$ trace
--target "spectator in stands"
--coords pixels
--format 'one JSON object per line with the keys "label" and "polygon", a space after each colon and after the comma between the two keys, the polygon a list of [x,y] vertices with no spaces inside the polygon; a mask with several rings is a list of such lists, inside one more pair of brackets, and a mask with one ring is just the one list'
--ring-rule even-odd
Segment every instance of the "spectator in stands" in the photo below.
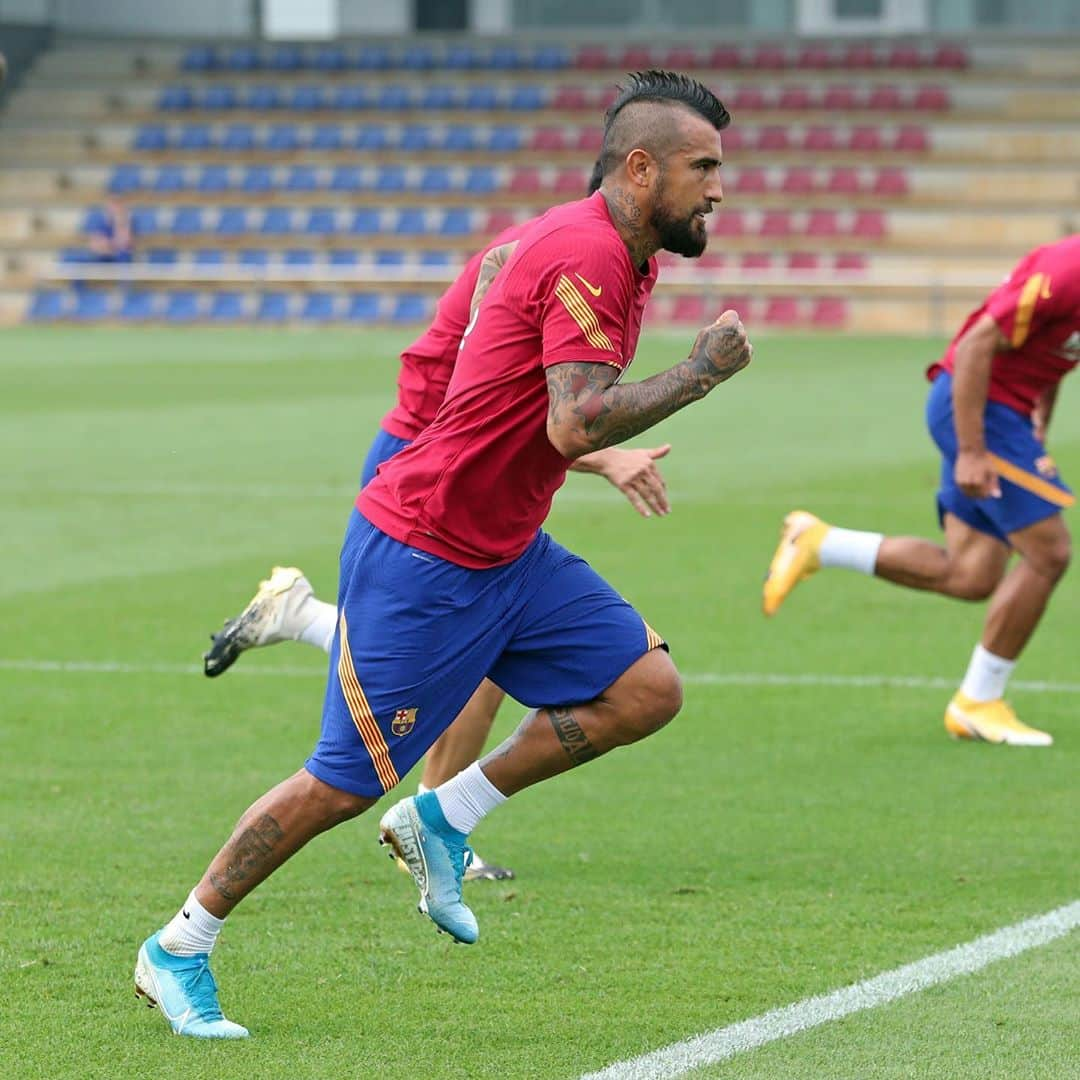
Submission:
{"label": "spectator in stands", "polygon": [[107,199],[103,213],[95,223],[89,237],[89,244],[96,261],[108,263],[128,263],[132,261],[134,253],[133,234],[129,211],[121,199],[112,196]]}

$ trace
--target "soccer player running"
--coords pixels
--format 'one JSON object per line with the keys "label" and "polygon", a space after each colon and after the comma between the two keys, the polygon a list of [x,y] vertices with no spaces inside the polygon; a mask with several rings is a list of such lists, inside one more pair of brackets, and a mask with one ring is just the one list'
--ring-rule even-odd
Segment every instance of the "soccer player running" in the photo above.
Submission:
{"label": "soccer player running", "polygon": [[[372,480],[378,467],[410,443],[433,420],[443,400],[470,315],[529,223],[507,228],[469,261],[441,298],[429,330],[402,352],[397,404],[383,419],[365,460],[360,486]],[[276,566],[241,613],[227,620],[204,657],[204,673],[211,678],[226,672],[244,651],[295,639],[330,652],[337,624],[337,606],[317,598],[302,571],[298,567]],[[449,728],[436,741],[426,755],[419,790],[428,790],[456,775],[479,757],[505,694],[486,678]],[[665,483],[655,463],[671,449],[666,445],[657,448],[626,450],[610,446],[574,460],[570,469],[601,475],[621,491],[643,517],[669,512]],[[514,877],[511,869],[483,860],[476,852],[465,874],[466,880],[501,880]],[[598,161],[588,188],[589,195],[599,189],[601,176]]]}
{"label": "soccer player running", "polygon": [[[772,616],[795,585],[822,567],[841,567],[879,576],[897,584],[966,600],[991,599],[983,630],[962,683],[945,710],[945,728],[952,737],[1021,746],[1050,746],[1053,737],[1020,721],[1004,697],[1007,682],[1070,559],[1070,537],[1060,512],[1075,501],[1043,445],[1062,377],[1080,362],[1080,234],[1031,251],[965,322],[942,358],[926,372],[932,384],[926,408],[927,426],[943,458],[937,511],[944,530],[944,546],[921,539],[834,528],[804,510],[788,514],[764,587],[764,613]],[[1013,551],[1019,560],[1007,570]]]}
{"label": "soccer player running", "polygon": [[662,640],[609,584],[540,528],[571,461],[635,436],[705,395],[750,363],[752,350],[737,314],[729,310],[697,335],[687,359],[639,383],[620,382],[636,348],[643,310],[656,279],[658,249],[699,256],[707,245],[706,216],[720,199],[721,132],[731,118],[710,90],[686,76],[650,71],[632,76],[605,117],[602,189],[589,198],[552,209],[522,236],[467,329],[444,404],[434,422],[386,464],[358,496],[342,547],[338,611],[320,741],[305,765],[250,806],[172,921],[141,945],[135,973],[136,990],[159,1003],[176,1032],[205,1037],[244,1037],[246,1029],[222,1017],[208,957],[225,918],[244,897],[313,837],[375,805],[447,727],[485,676],[531,708],[515,733],[482,760],[432,791],[397,802],[380,820],[380,836],[407,863],[419,888],[421,910],[459,942],[477,941],[477,921],[461,898],[468,835],[485,814],[521,790],[645,737],[668,723],[682,707],[682,682]]}

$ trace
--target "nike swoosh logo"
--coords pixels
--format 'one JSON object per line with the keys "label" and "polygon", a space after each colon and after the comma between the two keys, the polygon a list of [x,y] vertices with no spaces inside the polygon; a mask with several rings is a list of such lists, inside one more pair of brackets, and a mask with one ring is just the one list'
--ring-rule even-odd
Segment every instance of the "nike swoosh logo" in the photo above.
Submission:
{"label": "nike swoosh logo", "polygon": [[602,292],[602,286],[596,287],[591,284],[579,274],[575,272],[575,275],[589,291],[593,297],[599,297]]}
{"label": "nike swoosh logo", "polygon": [[187,910],[182,910],[182,914],[185,919],[190,919],[190,914]]}

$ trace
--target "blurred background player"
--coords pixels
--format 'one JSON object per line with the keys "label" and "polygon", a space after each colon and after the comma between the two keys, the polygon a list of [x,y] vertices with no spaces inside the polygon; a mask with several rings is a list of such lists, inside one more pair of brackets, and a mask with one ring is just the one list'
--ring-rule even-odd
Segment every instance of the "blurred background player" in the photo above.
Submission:
{"label": "blurred background player", "polygon": [[[898,584],[967,600],[991,599],[982,634],[960,688],[947,707],[944,726],[953,737],[1024,746],[1050,746],[1052,737],[1021,722],[1004,698],[1006,684],[1070,559],[1070,537],[1060,512],[1075,501],[1044,446],[1061,379],[1080,361],[1080,234],[1030,251],[1008,277],[966,321],[941,360],[927,371],[932,384],[926,411],[928,428],[943,458],[937,509],[945,534],[945,547],[924,540],[834,528],[804,510],[788,514],[764,587],[764,612],[772,616],[794,586],[821,567],[842,567],[881,577]],[[1018,562],[1007,572],[1011,553],[1018,554]]]}
{"label": "blurred background player", "polygon": [[134,236],[129,212],[122,199],[112,196],[105,200],[103,212],[93,220],[87,239],[89,247],[99,263],[130,263],[134,256]]}
{"label": "blurred background player", "polygon": [[[401,354],[397,404],[383,419],[364,463],[360,486],[368,484],[382,463],[408,444],[432,421],[444,397],[470,315],[500,266],[531,222],[504,231],[471,259],[441,299],[429,330]],[[212,646],[204,656],[204,673],[213,678],[227,670],[243,651],[291,640],[300,641],[330,652],[337,621],[337,606],[318,599],[302,571],[296,567],[274,567],[269,578],[261,583],[254,597],[239,615],[226,621],[222,630],[212,636]],[[428,790],[456,775],[479,757],[505,694],[485,679],[458,718],[432,746],[425,760],[419,790]],[[597,473],[612,482],[643,516],[664,515],[669,508],[663,479],[654,463],[671,449],[667,445],[652,449],[625,450],[612,447],[579,458],[572,466],[576,471]],[[513,878],[513,870],[485,861],[476,853],[466,872],[466,880]],[[587,190],[590,195],[601,185],[598,162]]]}

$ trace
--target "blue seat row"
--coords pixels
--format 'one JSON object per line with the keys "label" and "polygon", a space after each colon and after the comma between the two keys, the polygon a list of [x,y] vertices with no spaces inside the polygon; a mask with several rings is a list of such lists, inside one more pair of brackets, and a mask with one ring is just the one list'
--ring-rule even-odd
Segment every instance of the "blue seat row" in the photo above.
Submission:
{"label": "blue seat row", "polygon": [[452,84],[434,85],[389,84],[378,86],[361,84],[305,85],[289,88],[264,83],[241,88],[230,84],[207,84],[201,86],[173,85],[163,88],[157,100],[157,109],[167,111],[185,111],[192,110],[223,111],[238,109],[261,111],[284,109],[296,111],[327,110],[392,110],[421,109],[432,110],[461,109],[483,111],[502,109],[529,111],[548,107],[554,92],[553,87],[534,85]]}
{"label": "blue seat row", "polygon": [[355,149],[369,151],[396,149],[412,151],[435,150],[515,152],[526,146],[529,133],[515,126],[431,125],[422,124],[400,125],[367,124],[363,125],[322,124],[313,126],[290,123],[266,125],[240,123],[226,125],[188,124],[175,127],[155,124],[143,125],[136,130],[132,148],[141,151],[185,150],[189,151],[222,150],[241,152],[256,150],[286,152],[308,149],[326,151]]}
{"label": "blue seat row", "polygon": [[311,70],[333,72],[353,69],[379,71],[399,69],[413,71],[440,69],[455,70],[561,70],[571,64],[570,52],[559,45],[540,45],[530,49],[504,44],[485,47],[469,44],[451,44],[441,48],[416,45],[398,49],[378,44],[367,44],[352,48],[334,45],[307,48],[295,45],[281,45],[270,50],[246,44],[227,49],[218,49],[212,46],[194,46],[186,51],[180,62],[181,71],[193,72],[237,71],[242,72],[265,70],[284,72]]}
{"label": "blue seat row", "polygon": [[385,165],[377,167],[341,166],[334,168],[319,168],[307,165],[276,167],[261,165],[236,168],[218,164],[193,167],[178,165],[143,167],[136,164],[121,164],[115,168],[107,183],[109,193],[125,195],[144,192],[175,193],[193,191],[216,193],[231,191],[258,193],[281,191],[306,192],[415,192],[431,194],[452,193],[490,194],[505,185],[505,173],[490,166],[456,168],[440,164],[410,168],[399,165]]}
{"label": "blue seat row", "polygon": [[[374,207],[360,207],[351,210],[325,206],[302,209],[275,205],[262,208],[231,206],[218,208],[185,205],[172,208],[137,205],[131,209],[131,228],[138,237],[166,233],[181,235],[215,234],[222,236],[240,236],[245,234],[284,235],[299,233],[314,235],[354,234],[361,235],[395,234],[401,236],[441,235],[446,236],[466,236],[483,231],[488,218],[488,212],[461,207],[434,209],[411,207],[382,210]],[[82,224],[83,233],[103,231],[103,211],[97,207],[89,209]]]}
{"label": "blue seat row", "polygon": [[[456,270],[462,260],[454,253],[440,250],[414,251],[391,249],[361,252],[349,249],[326,251],[292,247],[279,251],[256,248],[235,251],[209,247],[201,248],[189,253],[175,248],[155,246],[141,251],[137,261],[152,266],[188,267],[195,268],[208,267],[264,269],[274,267],[353,268],[381,268],[385,267]],[[99,257],[87,248],[70,247],[62,250],[59,257],[61,263],[67,267],[100,263]]]}
{"label": "blue seat row", "polygon": [[304,293],[274,290],[251,294],[232,289],[204,293],[188,289],[158,290],[129,289],[123,292],[109,289],[39,289],[33,296],[27,315],[28,321],[43,322],[70,320],[85,322],[110,321],[165,321],[175,323],[214,322],[261,322],[278,323],[288,321],[326,322],[330,321],[415,323],[430,319],[436,300],[427,294],[342,293],[318,291]]}

